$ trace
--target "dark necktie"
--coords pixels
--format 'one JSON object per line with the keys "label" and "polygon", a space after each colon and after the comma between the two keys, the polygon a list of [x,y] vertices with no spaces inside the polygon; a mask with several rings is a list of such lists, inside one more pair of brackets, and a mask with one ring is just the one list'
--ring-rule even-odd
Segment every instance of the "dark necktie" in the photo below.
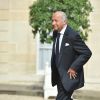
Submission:
{"label": "dark necktie", "polygon": [[58,62],[59,54],[59,41],[60,33],[57,34],[56,45],[56,62]]}

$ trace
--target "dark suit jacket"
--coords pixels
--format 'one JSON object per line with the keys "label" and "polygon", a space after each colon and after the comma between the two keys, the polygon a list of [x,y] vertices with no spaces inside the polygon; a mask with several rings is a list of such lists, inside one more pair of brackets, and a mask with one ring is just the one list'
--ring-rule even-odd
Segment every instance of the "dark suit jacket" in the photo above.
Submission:
{"label": "dark suit jacket", "polygon": [[[62,41],[59,57],[58,62],[56,65],[55,58],[55,51],[54,53],[55,47],[54,47],[55,45],[56,35],[54,35],[54,39],[52,53],[51,62],[52,82],[52,86],[55,86],[57,83],[58,78],[60,77],[62,83],[65,89],[67,90],[67,88],[69,85],[73,85],[72,89],[70,90],[74,90],[80,88],[84,86],[84,77],[83,66],[88,60],[91,56],[91,54],[92,54],[90,50],[82,40],[79,34],[73,30],[73,29],[68,26],[67,27],[64,34]],[[69,76],[68,77],[67,72],[69,68],[73,68],[78,74],[77,73],[77,77],[75,81],[78,81],[75,83],[72,81],[68,80]],[[56,34],[55,31],[54,34]]]}

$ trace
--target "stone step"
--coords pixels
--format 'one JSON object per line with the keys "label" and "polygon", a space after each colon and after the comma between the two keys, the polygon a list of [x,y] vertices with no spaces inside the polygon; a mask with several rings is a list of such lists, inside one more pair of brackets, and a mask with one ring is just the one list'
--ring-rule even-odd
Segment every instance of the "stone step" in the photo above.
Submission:
{"label": "stone step", "polygon": [[[44,93],[43,89],[44,81],[43,83],[44,77],[45,76],[40,76],[34,75],[34,77],[32,76],[31,78],[25,77],[25,79],[21,78],[19,79],[21,80],[16,80],[18,81],[12,79],[12,80],[7,82],[3,82],[1,83],[0,81],[0,94],[12,94],[25,95],[40,96],[43,98]],[[74,92],[73,96],[75,100],[100,100],[100,91],[86,90],[78,90]],[[33,78],[35,79],[32,79]]]}
{"label": "stone step", "polygon": [[[74,92],[73,96],[73,100],[100,100],[100,91],[86,90],[78,90]],[[55,97],[51,96],[47,99],[50,100],[55,100]]]}
{"label": "stone step", "polygon": [[42,84],[36,85],[28,85],[30,86],[26,85],[17,85],[13,84],[15,85],[11,84],[13,85],[9,84],[11,85],[7,84],[0,84],[0,93],[5,94],[13,94],[26,95],[32,95],[36,96],[34,95],[39,96],[43,96],[43,88]]}
{"label": "stone step", "polygon": [[[43,95],[44,91],[43,92],[43,87],[40,83],[40,85],[33,85],[29,86],[25,85],[14,85],[4,84],[0,84],[0,94],[12,94],[23,95],[38,96],[42,97],[43,99]],[[73,96],[74,100],[100,100],[100,91],[86,90],[78,90],[74,92]],[[52,97],[47,100],[55,100],[55,97]]]}
{"label": "stone step", "polygon": [[21,95],[19,94],[25,95],[23,94],[28,95],[35,95],[33,96],[37,95],[35,96],[39,95],[37,96],[43,96],[43,80],[44,76],[36,75],[35,75],[31,77],[22,76],[24,77],[17,78],[11,79],[10,77],[10,81],[7,77],[8,80],[6,82],[5,80],[1,82],[0,83],[0,93],[4,93],[3,94],[5,93],[10,94],[17,94]]}
{"label": "stone step", "polygon": [[73,97],[74,98],[78,100],[100,100],[100,91],[86,90],[78,90],[74,92]]}

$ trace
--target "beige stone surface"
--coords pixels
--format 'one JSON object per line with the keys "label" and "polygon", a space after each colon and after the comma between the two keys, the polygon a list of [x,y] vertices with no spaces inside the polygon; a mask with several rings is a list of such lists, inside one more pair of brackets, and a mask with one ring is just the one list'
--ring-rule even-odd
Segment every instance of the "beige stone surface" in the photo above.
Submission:
{"label": "beige stone surface", "polygon": [[0,10],[0,20],[8,20],[9,18],[9,11],[7,10]]}
{"label": "beige stone surface", "polygon": [[43,100],[43,98],[42,97],[34,96],[36,97],[32,96],[28,96],[18,95],[13,95],[1,94],[0,96],[0,100],[6,100],[4,99],[9,100]]}
{"label": "beige stone surface", "polygon": [[22,1],[18,0],[10,0],[10,9],[15,10],[27,10],[31,4],[35,1],[37,0],[20,0]]}
{"label": "beige stone surface", "polygon": [[10,81],[10,79],[15,81],[15,77],[18,79],[16,79],[17,81],[20,77],[18,76],[23,76],[21,77],[22,81],[24,78],[22,77],[26,76],[30,77],[34,74],[36,70],[35,65],[36,67],[36,54],[35,50],[36,46],[35,44],[36,40],[34,39],[31,31],[31,27],[29,25],[29,7],[33,2],[33,0],[0,0],[0,79],[4,81],[2,82],[9,81]]}
{"label": "beige stone surface", "polygon": [[0,9],[5,10],[5,9],[9,9],[9,0],[0,0]]}
{"label": "beige stone surface", "polygon": [[92,31],[89,33],[88,43],[87,43],[90,48],[92,52],[92,56],[88,63],[87,64],[85,68],[85,72],[86,72],[85,76],[86,82],[85,89],[95,90],[98,91],[96,90],[100,91],[100,81],[99,76],[100,78],[100,71],[99,73],[100,68],[99,66],[100,60],[99,62],[100,56],[100,45],[99,47],[100,39],[100,35],[99,33],[100,29],[99,25],[100,27],[100,0],[90,0],[93,7],[93,11],[90,15],[90,22]]}
{"label": "beige stone surface", "polygon": [[13,10],[23,10],[28,9],[28,5],[26,4],[28,4],[28,0],[10,0],[10,9]]}
{"label": "beige stone surface", "polygon": [[7,20],[0,20],[0,33],[4,32],[8,32],[9,30],[9,21]]}
{"label": "beige stone surface", "polygon": [[20,11],[13,10],[9,12],[10,16],[9,16],[11,21],[28,21],[28,19],[29,15],[27,10],[22,11],[24,10]]}

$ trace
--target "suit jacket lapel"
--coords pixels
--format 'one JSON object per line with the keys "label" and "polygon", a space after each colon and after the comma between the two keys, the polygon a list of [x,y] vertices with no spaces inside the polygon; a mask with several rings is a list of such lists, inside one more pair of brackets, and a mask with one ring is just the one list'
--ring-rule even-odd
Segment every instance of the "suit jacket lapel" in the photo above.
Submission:
{"label": "suit jacket lapel", "polygon": [[[63,52],[64,48],[65,38],[65,34],[64,34],[61,45],[59,57],[58,63],[60,62]],[[59,65],[60,64],[58,64],[58,65]]]}

